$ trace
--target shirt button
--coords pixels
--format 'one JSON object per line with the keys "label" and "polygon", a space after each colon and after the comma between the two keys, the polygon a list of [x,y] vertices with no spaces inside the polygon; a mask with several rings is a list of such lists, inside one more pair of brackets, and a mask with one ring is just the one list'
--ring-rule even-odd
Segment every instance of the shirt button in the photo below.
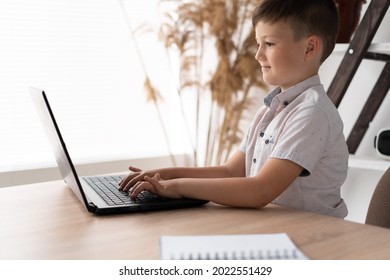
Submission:
{"label": "shirt button", "polygon": [[267,140],[269,139],[265,140],[265,144],[269,144],[269,140]]}
{"label": "shirt button", "polygon": [[256,158],[254,158],[253,161],[253,163],[256,163]]}
{"label": "shirt button", "polygon": [[263,137],[264,136],[264,132],[261,132],[260,135],[260,137]]}

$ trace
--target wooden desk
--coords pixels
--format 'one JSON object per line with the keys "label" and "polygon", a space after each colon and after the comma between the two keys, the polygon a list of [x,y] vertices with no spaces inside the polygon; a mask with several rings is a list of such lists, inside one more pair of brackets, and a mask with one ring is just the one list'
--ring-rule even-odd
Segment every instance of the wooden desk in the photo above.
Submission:
{"label": "wooden desk", "polygon": [[260,210],[230,208],[212,204],[196,208],[134,214],[124,214],[112,216],[96,216],[87,212],[70,190],[62,181],[5,188],[0,188],[0,259],[159,259],[159,239],[161,235],[241,234],[286,232],[305,254],[312,259],[390,259],[390,230],[373,226],[359,224],[331,217],[275,206],[269,206]]}

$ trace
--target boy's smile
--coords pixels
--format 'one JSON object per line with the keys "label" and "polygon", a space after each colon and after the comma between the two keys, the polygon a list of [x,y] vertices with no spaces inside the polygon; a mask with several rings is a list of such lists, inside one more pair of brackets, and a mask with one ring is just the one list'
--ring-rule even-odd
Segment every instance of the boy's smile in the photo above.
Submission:
{"label": "boy's smile", "polygon": [[264,73],[268,72],[269,70],[270,72],[270,66],[262,65],[261,66],[263,74]]}
{"label": "boy's smile", "polygon": [[283,21],[272,23],[267,23],[259,21],[255,28],[256,36],[256,40],[258,44],[258,49],[255,57],[261,66],[263,74],[263,78],[268,84],[280,86],[283,91],[315,74],[317,73],[307,58],[308,48],[308,38],[298,39],[294,38],[294,35],[289,25]]}

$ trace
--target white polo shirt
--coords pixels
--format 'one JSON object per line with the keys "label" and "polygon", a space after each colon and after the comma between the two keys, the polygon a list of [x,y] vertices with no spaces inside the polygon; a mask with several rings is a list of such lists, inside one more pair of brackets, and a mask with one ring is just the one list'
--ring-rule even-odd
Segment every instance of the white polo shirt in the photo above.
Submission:
{"label": "white polo shirt", "polygon": [[347,215],[348,211],[346,205],[341,197],[340,188],[347,176],[349,154],[343,133],[343,123],[337,110],[329,98],[320,82],[319,76],[316,75],[282,92],[279,87],[272,91],[264,100],[264,105],[257,112],[247,133],[240,146],[240,150],[245,153],[246,161],[246,177],[256,175],[269,157],[291,160],[304,168],[304,172],[278,197],[272,202],[298,209],[320,213],[343,218]]}

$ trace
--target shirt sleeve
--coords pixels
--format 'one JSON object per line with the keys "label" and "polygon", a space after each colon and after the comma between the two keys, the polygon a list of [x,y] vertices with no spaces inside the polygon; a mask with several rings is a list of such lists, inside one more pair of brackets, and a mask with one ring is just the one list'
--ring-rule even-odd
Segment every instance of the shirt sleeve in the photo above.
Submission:
{"label": "shirt sleeve", "polygon": [[291,116],[284,124],[278,140],[272,153],[271,157],[286,159],[290,160],[301,166],[306,170],[300,176],[306,176],[310,174],[315,166],[326,153],[326,148],[330,131],[330,125],[326,114],[319,108],[312,106],[307,106],[290,115]]}

